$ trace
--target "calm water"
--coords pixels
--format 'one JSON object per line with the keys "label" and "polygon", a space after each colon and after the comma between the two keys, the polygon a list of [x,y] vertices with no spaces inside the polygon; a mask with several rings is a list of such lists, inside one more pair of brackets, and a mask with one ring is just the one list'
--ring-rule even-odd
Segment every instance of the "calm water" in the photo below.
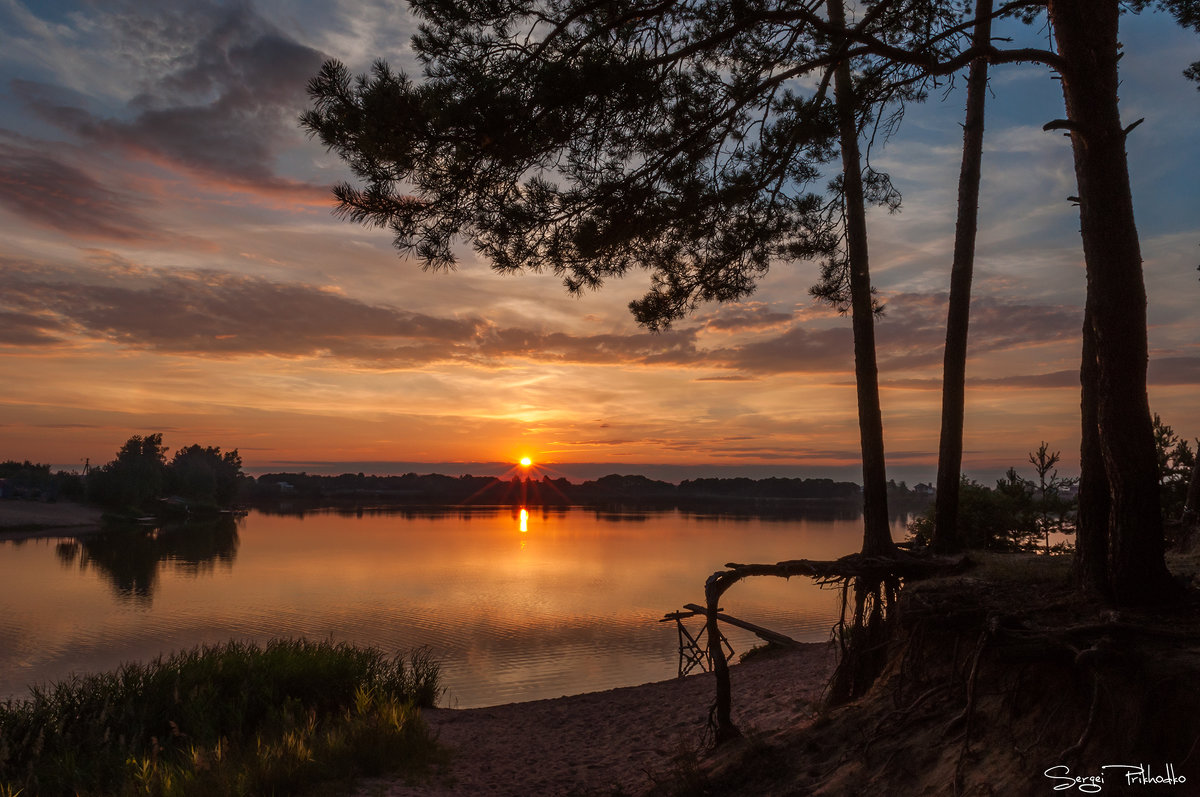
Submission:
{"label": "calm water", "polygon": [[[792,558],[831,558],[857,550],[861,542],[861,519],[835,516],[781,520],[663,512],[618,514],[579,509],[520,512],[507,508],[497,510],[324,512],[282,516],[255,512],[235,522],[83,538],[0,543],[0,697],[25,695],[32,684],[229,638],[259,640],[300,635],[379,646],[392,652],[425,645],[443,665],[448,705],[471,707],[556,696],[674,677],[678,665],[675,625],[657,620],[688,602],[702,603],[704,578],[728,562],[771,562]],[[804,580],[756,579],[734,586],[722,604],[726,612],[808,641],[825,641],[837,615],[838,595]],[[727,630],[734,648],[741,653],[758,641],[746,632]]]}

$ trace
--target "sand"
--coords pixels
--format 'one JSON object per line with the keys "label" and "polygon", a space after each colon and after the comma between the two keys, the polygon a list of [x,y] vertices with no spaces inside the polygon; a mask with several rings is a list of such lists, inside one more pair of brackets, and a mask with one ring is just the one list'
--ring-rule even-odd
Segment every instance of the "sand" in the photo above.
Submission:
{"label": "sand", "polygon": [[[441,797],[445,795],[487,795],[491,797],[539,795],[607,795],[619,789],[626,794],[641,794],[653,785],[653,778],[673,769],[680,753],[693,753],[704,745],[708,711],[714,699],[714,676],[703,674],[668,681],[561,698],[474,709],[434,709],[423,712],[431,728],[453,757],[449,767],[424,785],[377,779],[360,783],[358,797]],[[744,732],[768,738],[776,732],[809,722],[835,664],[831,645],[815,644],[796,650],[755,658],[731,668],[734,720]]]}
{"label": "sand", "polygon": [[55,531],[75,533],[82,529],[99,528],[101,521],[101,510],[95,507],[63,501],[53,503],[8,499],[0,499],[0,539],[10,539],[14,537]]}

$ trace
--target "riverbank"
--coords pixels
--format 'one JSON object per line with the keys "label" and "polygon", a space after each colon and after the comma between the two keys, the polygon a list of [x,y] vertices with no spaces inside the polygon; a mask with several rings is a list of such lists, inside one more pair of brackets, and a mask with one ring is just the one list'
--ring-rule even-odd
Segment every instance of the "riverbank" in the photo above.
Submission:
{"label": "riverbank", "polygon": [[[474,709],[426,709],[422,713],[438,740],[450,750],[451,762],[424,784],[407,784],[397,780],[375,779],[361,783],[356,797],[445,797],[449,795],[523,796],[528,795],[602,795],[646,793],[657,780],[678,776],[696,764],[696,752],[702,747],[709,709],[716,693],[712,674],[701,674],[679,679],[553,699]],[[831,644],[809,644],[797,650],[767,654],[731,668],[736,722],[749,734],[762,739],[811,722],[835,662]]]}
{"label": "riverbank", "polygon": [[96,507],[65,501],[50,503],[35,501],[6,499],[0,501],[0,540],[17,539],[55,533],[77,533],[83,530],[94,530],[100,528],[102,510]]}

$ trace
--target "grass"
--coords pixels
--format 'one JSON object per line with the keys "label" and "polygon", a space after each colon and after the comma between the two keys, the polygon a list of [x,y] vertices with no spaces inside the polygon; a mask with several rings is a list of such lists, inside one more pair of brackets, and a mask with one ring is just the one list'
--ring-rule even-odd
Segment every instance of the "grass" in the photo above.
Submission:
{"label": "grass", "polygon": [[311,784],[391,771],[420,772],[440,755],[419,715],[419,707],[432,706],[441,692],[439,668],[423,651],[391,658],[378,650],[328,642],[281,640],[261,646],[237,642],[196,648],[145,664],[127,664],[112,672],[89,675],[33,690],[30,699],[0,703],[0,797],[51,795],[140,795],[170,797],[177,795],[277,795],[313,793]]}

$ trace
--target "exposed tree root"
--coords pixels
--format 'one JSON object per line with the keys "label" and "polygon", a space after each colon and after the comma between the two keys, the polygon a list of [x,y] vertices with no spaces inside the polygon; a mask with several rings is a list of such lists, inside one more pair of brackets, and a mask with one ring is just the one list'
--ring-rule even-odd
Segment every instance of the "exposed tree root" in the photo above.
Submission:
{"label": "exposed tree root", "polygon": [[[727,658],[721,646],[712,644],[713,639],[719,640],[718,613],[720,599],[728,589],[743,579],[754,576],[794,577],[807,576],[826,586],[837,585],[842,589],[842,614],[834,632],[841,650],[838,666],[830,687],[830,699],[833,704],[843,703],[865,693],[887,664],[891,639],[890,626],[903,581],[961,572],[972,564],[965,556],[954,558],[917,557],[910,554],[883,557],[855,554],[833,561],[791,560],[770,564],[727,563],[727,570],[716,572],[707,579],[705,588],[709,651],[716,680],[716,696],[710,719],[714,741],[717,745],[742,735],[731,719],[732,698]],[[847,623],[851,586],[853,590],[853,614]]]}
{"label": "exposed tree root", "polygon": [[[1118,616],[1072,592],[1064,564],[1056,573],[1035,559],[1018,571],[1014,559],[1004,559],[1002,580],[987,572],[985,567],[969,575],[904,585],[903,598],[891,614],[892,634],[887,667],[866,696],[826,710],[814,726],[777,737],[770,758],[774,772],[755,771],[744,789],[731,767],[719,771],[707,793],[746,797],[767,793],[835,796],[874,793],[903,797],[932,794],[988,795],[1049,793],[1056,784],[1044,774],[1049,767],[1066,766],[1072,775],[1101,774],[1104,763],[1140,761],[1159,771],[1168,763],[1191,783],[1200,779],[1200,696],[1193,685],[1200,679],[1200,594],[1192,606],[1146,613],[1129,610]],[[839,580],[846,608],[844,624],[851,640],[859,601],[853,585]],[[863,625],[869,624],[877,594],[870,590],[862,599]],[[879,606],[887,613],[885,590],[879,589]],[[1037,569],[1037,578],[1028,581],[1026,570]]]}

